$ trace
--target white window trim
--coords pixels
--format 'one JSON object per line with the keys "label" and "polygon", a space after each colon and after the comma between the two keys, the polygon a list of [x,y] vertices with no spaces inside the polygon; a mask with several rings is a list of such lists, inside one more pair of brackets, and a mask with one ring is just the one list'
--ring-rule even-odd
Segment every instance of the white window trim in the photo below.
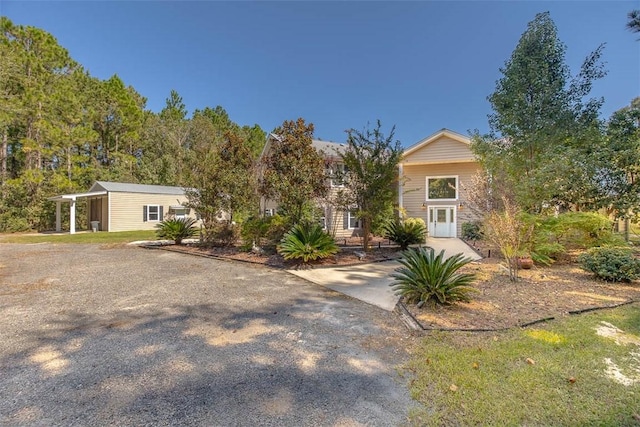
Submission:
{"label": "white window trim", "polygon": [[[425,179],[425,187],[426,189],[425,200],[428,201],[440,202],[455,201],[459,200],[459,175],[443,175],[441,176],[427,176]],[[429,179],[441,179],[443,178],[455,178],[455,198],[439,199],[441,198],[433,199],[429,198]]]}
{"label": "white window trim", "polygon": [[[347,229],[353,230],[356,229],[361,229],[362,227],[361,220],[356,218],[356,216],[351,209],[347,213]],[[356,222],[356,226],[354,227],[351,226],[351,221],[353,218]]]}
{"label": "white window trim", "polygon": [[[344,188],[345,168],[343,163],[337,163],[333,164],[329,167],[330,187],[333,188]],[[334,181],[335,169],[343,169],[338,173],[342,174],[342,182],[339,184],[335,184]]]}
{"label": "white window trim", "polygon": [[188,216],[188,208],[185,208],[181,209],[171,209],[173,210],[173,214],[176,219],[186,219]]}
{"label": "white window trim", "polygon": [[[154,204],[156,205],[147,205],[147,222],[159,222],[163,219],[160,218],[160,205]],[[151,218],[152,214],[151,212],[151,208],[156,208],[156,212],[155,214],[157,217],[157,219],[153,219]]]}

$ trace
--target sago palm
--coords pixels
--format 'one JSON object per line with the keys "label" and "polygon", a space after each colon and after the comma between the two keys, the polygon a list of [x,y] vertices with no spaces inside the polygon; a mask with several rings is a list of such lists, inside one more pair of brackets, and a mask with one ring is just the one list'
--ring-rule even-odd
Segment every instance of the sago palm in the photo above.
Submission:
{"label": "sago palm", "polygon": [[332,237],[325,232],[320,225],[314,224],[298,224],[285,234],[278,247],[278,252],[286,259],[300,259],[305,263],[314,260],[325,258],[335,254],[339,249]]}
{"label": "sago palm", "polygon": [[195,226],[196,220],[192,218],[181,218],[179,219],[170,219],[163,221],[156,225],[157,230],[156,234],[158,238],[165,239],[174,240],[177,245],[181,244],[183,239],[192,237],[198,232]]}
{"label": "sago palm", "polygon": [[391,275],[395,280],[391,285],[396,294],[404,296],[407,302],[422,304],[429,302],[436,304],[450,304],[457,301],[470,302],[469,294],[476,291],[470,284],[475,280],[475,275],[470,273],[459,273],[458,270],[470,262],[471,258],[464,258],[462,254],[457,254],[445,259],[444,250],[436,256],[433,249],[421,248],[416,250],[410,249],[405,252],[399,261],[402,267],[397,268]]}
{"label": "sago palm", "polygon": [[404,221],[394,220],[386,224],[383,229],[384,231],[384,236],[398,244],[403,251],[407,249],[412,244],[419,244],[424,242],[426,233],[426,226],[422,220],[418,221],[416,220],[410,221],[408,220]]}

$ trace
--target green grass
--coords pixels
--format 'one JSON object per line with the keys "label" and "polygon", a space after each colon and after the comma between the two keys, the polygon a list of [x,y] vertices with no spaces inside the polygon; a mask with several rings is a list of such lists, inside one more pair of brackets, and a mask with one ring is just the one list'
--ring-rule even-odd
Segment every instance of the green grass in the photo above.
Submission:
{"label": "green grass", "polygon": [[640,377],[640,357],[640,345],[618,345],[611,339],[598,336],[595,329],[604,320],[640,339],[640,303],[601,312],[585,314],[528,328],[499,333],[434,333],[425,338],[406,367],[413,377],[411,384],[412,397],[424,405],[411,413],[412,424],[445,426],[450,425],[577,426],[640,426],[640,382],[627,386],[617,383],[606,375],[605,357],[612,359],[628,377]]}
{"label": "green grass", "polygon": [[144,230],[142,231],[107,232],[68,234],[4,234],[0,235],[0,243],[88,243],[115,244],[126,243],[141,240],[157,240],[156,234],[155,230]]}

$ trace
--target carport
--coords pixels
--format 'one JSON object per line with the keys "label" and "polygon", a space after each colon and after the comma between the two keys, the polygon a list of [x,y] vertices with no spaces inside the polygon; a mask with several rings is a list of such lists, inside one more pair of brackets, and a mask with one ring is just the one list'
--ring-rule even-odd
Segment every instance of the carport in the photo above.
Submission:
{"label": "carport", "polygon": [[56,202],[56,231],[61,232],[61,207],[62,203],[69,203],[70,219],[70,227],[69,231],[71,235],[76,233],[75,224],[76,214],[75,210],[76,206],[76,201],[79,199],[100,196],[104,196],[109,193],[106,191],[93,191],[95,192],[90,192],[71,194],[66,194],[52,197],[47,200]]}

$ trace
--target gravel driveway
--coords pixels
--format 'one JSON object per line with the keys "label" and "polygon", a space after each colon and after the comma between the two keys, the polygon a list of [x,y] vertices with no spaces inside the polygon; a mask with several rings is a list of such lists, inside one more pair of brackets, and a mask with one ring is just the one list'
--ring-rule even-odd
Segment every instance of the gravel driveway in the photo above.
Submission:
{"label": "gravel driveway", "polygon": [[202,425],[292,425],[376,425],[385,426],[403,424],[412,404],[403,379],[399,377],[394,367],[407,357],[402,344],[411,338],[395,315],[304,281],[281,271],[163,251],[118,246],[37,244],[33,245],[0,244],[0,425]]}

